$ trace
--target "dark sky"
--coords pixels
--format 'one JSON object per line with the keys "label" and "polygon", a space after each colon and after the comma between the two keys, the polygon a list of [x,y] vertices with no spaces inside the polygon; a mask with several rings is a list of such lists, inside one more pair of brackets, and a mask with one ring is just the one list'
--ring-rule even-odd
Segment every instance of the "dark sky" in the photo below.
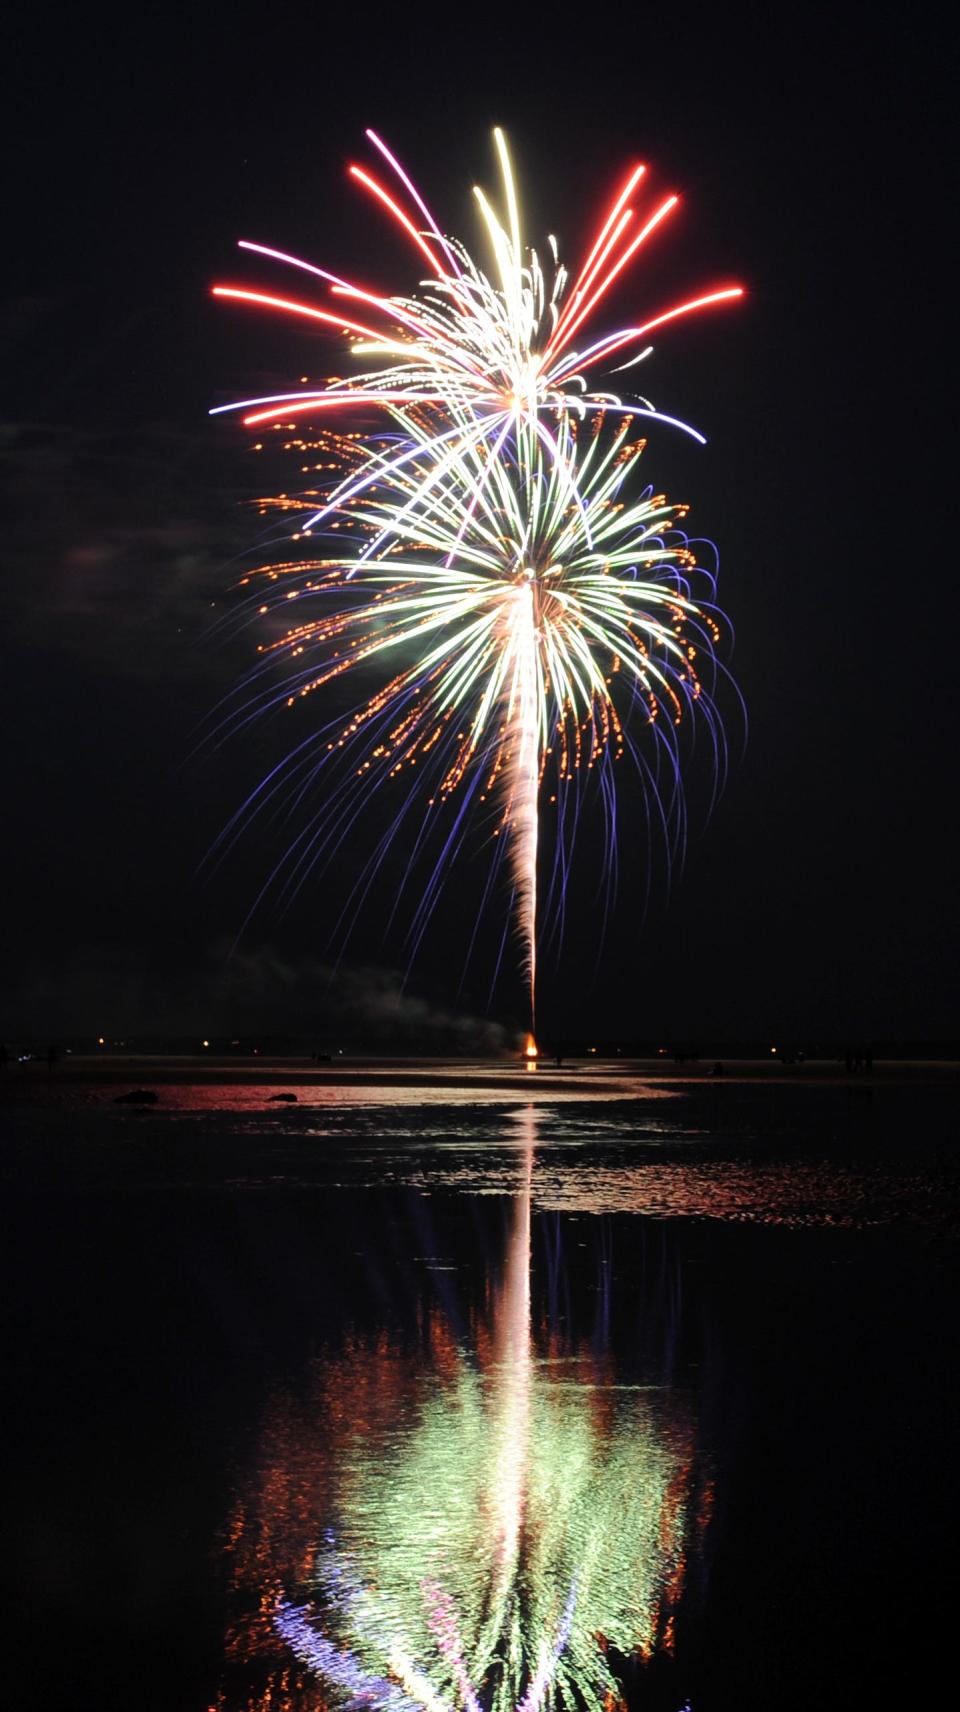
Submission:
{"label": "dark sky", "polygon": [[[726,793],[706,826],[695,767],[688,860],[668,883],[633,825],[621,850],[619,904],[598,956],[595,851],[586,837],[562,959],[544,964],[540,1002],[545,1034],[675,1038],[867,1036],[922,1041],[956,1040],[955,600],[944,454],[953,425],[945,375],[951,331],[950,45],[928,9],[722,7],[707,28],[690,8],[581,11],[572,25],[546,13],[518,26],[519,8],[427,13],[405,33],[379,11],[272,6],[249,25],[234,8],[134,14],[126,25],[95,8],[56,30],[24,7],[8,51],[6,238],[3,321],[4,675],[3,1032],[47,1034],[348,1027],[354,1038],[484,1040],[523,1011],[518,982],[505,978],[489,1007],[489,967],[503,902],[492,913],[461,985],[481,858],[456,873],[403,996],[404,923],[385,933],[383,907],[362,922],[331,985],[330,936],[346,884],[378,830],[373,817],[340,867],[305,890],[289,915],[268,907],[229,952],[271,858],[270,835],[251,832],[211,882],[195,875],[210,842],[288,738],[272,725],[201,759],[190,759],[203,718],[250,664],[251,633],[218,642],[208,624],[230,611],[238,557],[256,546],[255,473],[242,435],[205,416],[210,403],[292,381],[308,366],[304,336],[209,301],[212,280],[254,277],[233,246],[244,235],[407,289],[409,258],[344,179],[369,123],[392,141],[448,227],[471,236],[470,185],[494,180],[490,127],[501,122],[512,139],[531,236],[555,229],[573,257],[599,198],[630,158],[647,159],[657,188],[682,191],[685,209],[634,282],[660,304],[688,286],[742,279],[748,302],[662,337],[643,380],[658,404],[705,429],[707,449],[659,438],[651,479],[692,504],[691,527],[720,546],[720,600],[737,628],[733,667],[750,714],[746,748],[728,701],[734,757]],[[628,287],[610,314],[633,313]]]}

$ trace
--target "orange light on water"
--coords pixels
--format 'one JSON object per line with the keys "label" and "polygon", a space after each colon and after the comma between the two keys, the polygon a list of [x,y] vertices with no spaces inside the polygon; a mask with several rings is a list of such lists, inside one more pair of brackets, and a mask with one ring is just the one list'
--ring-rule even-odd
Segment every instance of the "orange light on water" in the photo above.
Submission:
{"label": "orange light on water", "polygon": [[526,1067],[528,1071],[533,1071],[537,1069],[538,1048],[535,1040],[533,1034],[528,1034],[526,1038],[526,1043],[524,1051],[524,1056],[526,1063]]}

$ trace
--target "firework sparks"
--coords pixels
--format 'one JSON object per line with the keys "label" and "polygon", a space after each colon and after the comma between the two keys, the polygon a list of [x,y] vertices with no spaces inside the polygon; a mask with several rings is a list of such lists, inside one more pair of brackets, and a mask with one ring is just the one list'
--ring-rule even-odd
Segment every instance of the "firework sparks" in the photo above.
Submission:
{"label": "firework sparks", "polygon": [[[723,286],[649,315],[638,325],[620,329],[576,350],[571,342],[648,239],[678,207],[678,196],[667,197],[636,231],[637,213],[629,204],[646,173],[645,166],[634,167],[601,224],[585,262],[571,286],[551,238],[548,272],[534,249],[524,246],[514,174],[503,134],[494,131],[508,215],[503,224],[482,189],[474,189],[496,264],[497,281],[491,280],[458,241],[444,237],[411,182],[374,131],[365,133],[398,177],[428,226],[424,232],[370,174],[353,165],[351,175],[378,200],[426,259],[431,275],[418,297],[387,296],[369,291],[284,251],[243,241],[240,248],[323,281],[335,303],[324,305],[237,286],[214,286],[214,294],[324,324],[349,336],[355,356],[391,358],[386,366],[310,391],[240,401],[217,409],[246,411],[246,424],[286,420],[291,414],[360,404],[437,406],[466,432],[480,420],[489,428],[499,420],[536,427],[544,414],[580,416],[609,408],[670,423],[702,439],[690,426],[656,412],[648,401],[625,402],[609,392],[590,392],[587,375],[612,355],[640,344],[653,330],[710,306],[742,297],[742,286]],[[379,326],[356,320],[341,305],[360,305]],[[650,354],[646,347],[619,367],[631,366]]]}
{"label": "firework sparks", "polygon": [[[446,868],[465,838],[467,807],[486,803],[490,834],[510,851],[511,895],[526,968],[531,1026],[535,1026],[540,802],[549,768],[562,845],[572,834],[582,772],[599,772],[606,804],[613,803],[612,764],[628,751],[655,792],[654,771],[626,727],[639,707],[677,778],[677,725],[696,710],[707,718],[719,757],[723,739],[711,699],[719,626],[709,577],[704,598],[694,592],[695,558],[680,528],[685,509],[629,481],[642,448],[637,421],[668,423],[703,438],[650,404],[591,389],[591,372],[616,353],[629,369],[649,354],[646,335],[680,317],[743,294],[737,285],[706,292],[586,344],[574,344],[617,279],[677,206],[670,196],[642,220],[634,205],[646,169],[634,167],[599,225],[584,264],[571,283],[551,239],[549,268],[523,242],[514,176],[502,133],[495,132],[507,216],[501,221],[483,191],[476,194],[496,267],[490,279],[457,240],[443,235],[417,190],[376,133],[366,133],[401,187],[395,196],[359,166],[350,172],[406,234],[431,274],[416,296],[386,297],[266,245],[244,244],[246,250],[324,282],[325,304],[234,286],[216,286],[216,295],[283,313],[347,336],[363,371],[314,389],[231,404],[251,427],[362,406],[382,409],[390,428],[363,436],[331,430],[321,442],[337,469],[319,505],[313,492],[294,501],[298,539],[311,549],[244,579],[259,615],[296,600],[297,622],[268,644],[232,718],[242,722],[285,699],[291,705],[349,672],[377,671],[377,686],[339,729],[323,727],[264,782],[224,834],[226,842],[284,788],[302,800],[326,769],[322,808],[307,824],[268,881],[291,895],[336,848],[356,821],[359,795],[370,776],[416,780],[357,883],[353,903],[361,903],[385,850],[417,804],[425,817],[415,839],[420,849],[454,791],[460,804],[412,921],[414,947],[437,900]],[[286,669],[279,690],[273,668],[279,657]]]}

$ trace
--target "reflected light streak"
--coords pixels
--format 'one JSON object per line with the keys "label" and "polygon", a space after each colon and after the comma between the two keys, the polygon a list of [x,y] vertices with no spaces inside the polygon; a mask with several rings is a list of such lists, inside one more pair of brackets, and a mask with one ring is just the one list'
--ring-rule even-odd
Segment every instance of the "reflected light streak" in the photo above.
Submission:
{"label": "reflected light streak", "polygon": [[[623,1702],[618,1670],[625,1659],[671,1651],[690,1547],[705,1522],[706,1506],[696,1504],[691,1424],[657,1388],[615,1385],[606,1357],[565,1354],[555,1332],[541,1357],[532,1320],[531,1250],[538,1112],[529,1106],[515,1115],[519,1171],[500,1289],[474,1328],[472,1353],[454,1342],[441,1317],[432,1320],[433,1373],[412,1366],[386,1343],[354,1342],[340,1361],[324,1364],[324,1389],[305,1412],[311,1474],[306,1490],[291,1458],[303,1452],[287,1425],[264,1465],[265,1491],[239,1511],[233,1550],[240,1564],[245,1540],[255,1555],[245,1572],[261,1589],[257,1620],[236,1638],[239,1647],[270,1653],[270,1628],[316,1679],[321,1704],[383,1706],[393,1712],[539,1712],[543,1706],[604,1712]],[[263,1703],[279,1709],[301,1704],[280,1696]]]}

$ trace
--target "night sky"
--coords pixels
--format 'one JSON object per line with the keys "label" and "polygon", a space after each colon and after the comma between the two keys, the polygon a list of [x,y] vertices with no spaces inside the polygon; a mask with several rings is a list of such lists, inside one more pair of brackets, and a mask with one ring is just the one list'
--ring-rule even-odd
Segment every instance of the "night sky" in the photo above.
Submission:
{"label": "night sky", "polygon": [[377,820],[285,917],[269,906],[236,938],[271,860],[271,835],[250,833],[212,880],[196,873],[213,838],[291,735],[279,721],[205,757],[193,754],[206,715],[250,665],[256,637],[211,635],[260,528],[249,502],[263,481],[242,431],[206,417],[210,405],[330,370],[312,334],[210,301],[210,283],[266,278],[233,247],[245,236],[408,290],[417,270],[344,175],[371,124],[397,149],[446,227],[474,240],[470,185],[495,183],[490,127],[505,126],[521,177],[527,235],[556,231],[574,261],[598,202],[630,159],[647,160],[656,191],[680,190],[685,208],[611,306],[608,325],[696,286],[742,280],[748,300],[660,336],[642,382],[657,404],[704,429],[705,450],[664,432],[649,445],[650,479],[693,507],[688,525],[720,547],[720,601],[737,630],[732,666],[750,715],[746,745],[730,698],[731,776],[719,806],[704,825],[705,776],[693,768],[688,860],[669,882],[628,816],[616,912],[598,948],[595,852],[586,836],[561,960],[544,963],[540,1008],[546,1037],[956,1041],[955,596],[946,368],[950,329],[949,45],[923,8],[901,9],[721,8],[707,30],[689,8],[582,11],[572,26],[543,11],[518,28],[519,8],[426,13],[407,36],[378,12],[277,7],[248,25],[235,10],[82,15],[73,26],[20,20],[8,52],[2,425],[4,513],[2,1035],[13,1038],[270,1030],[371,1043],[490,1045],[523,1016],[520,982],[506,977],[489,1002],[489,970],[502,912],[493,910],[461,981],[484,853],[456,872],[405,988],[404,920],[386,932],[391,872],[332,975],[330,931]]}

